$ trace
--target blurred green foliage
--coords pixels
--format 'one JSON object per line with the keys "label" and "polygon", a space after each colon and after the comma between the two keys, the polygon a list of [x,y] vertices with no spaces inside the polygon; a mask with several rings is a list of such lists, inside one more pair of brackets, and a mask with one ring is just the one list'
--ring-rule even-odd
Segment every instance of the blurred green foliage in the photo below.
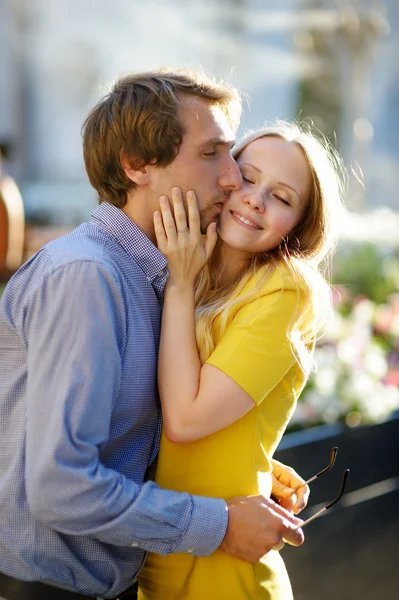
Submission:
{"label": "blurred green foliage", "polygon": [[385,303],[389,295],[399,290],[399,251],[395,250],[388,253],[375,243],[365,243],[356,245],[351,244],[341,250],[337,254],[334,262],[333,277],[334,284],[345,287],[349,292],[347,298],[343,300],[342,311],[350,309],[351,300],[357,296],[365,296],[375,303]]}
{"label": "blurred green foliage", "polygon": [[300,398],[296,412],[290,424],[291,431],[325,423],[344,422],[350,426],[379,422],[388,418],[399,408],[399,249],[375,243],[351,243],[341,244],[334,261],[333,278],[333,298],[335,306],[334,316],[324,336],[319,339],[315,351],[315,368]]}

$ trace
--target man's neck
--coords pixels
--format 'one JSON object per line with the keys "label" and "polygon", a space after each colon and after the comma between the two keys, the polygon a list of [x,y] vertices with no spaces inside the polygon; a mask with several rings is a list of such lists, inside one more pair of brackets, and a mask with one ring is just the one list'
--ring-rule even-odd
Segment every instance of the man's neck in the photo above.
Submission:
{"label": "man's neck", "polygon": [[156,240],[153,222],[153,215],[149,208],[149,203],[145,201],[145,198],[140,198],[140,192],[136,190],[134,197],[128,192],[128,199],[126,204],[121,209],[145,234],[156,246]]}

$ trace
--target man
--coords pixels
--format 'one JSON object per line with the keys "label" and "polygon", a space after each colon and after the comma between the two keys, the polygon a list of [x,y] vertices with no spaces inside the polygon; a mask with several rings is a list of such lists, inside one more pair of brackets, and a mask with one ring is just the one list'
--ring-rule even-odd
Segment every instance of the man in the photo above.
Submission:
{"label": "man", "polygon": [[[299,521],[267,498],[255,497],[227,500],[195,497],[161,489],[144,477],[157,453],[160,433],[160,418],[156,384],[156,368],[163,290],[167,276],[166,261],[154,245],[153,215],[160,197],[174,186],[195,190],[198,196],[203,228],[216,219],[229,192],[241,185],[241,175],[230,154],[242,106],[234,89],[214,83],[191,72],[133,74],[117,82],[111,92],[93,110],[84,124],[84,156],[88,175],[101,200],[89,223],[44,247],[17,272],[5,290],[0,309],[0,510],[2,517],[0,539],[0,595],[10,600],[93,597],[115,598],[134,581],[147,549],[157,553],[190,552],[199,556],[208,555],[219,547],[232,555],[253,562],[284,540],[296,546],[304,542]],[[304,482],[293,473],[287,485],[293,489]],[[305,504],[306,485],[301,493]]]}

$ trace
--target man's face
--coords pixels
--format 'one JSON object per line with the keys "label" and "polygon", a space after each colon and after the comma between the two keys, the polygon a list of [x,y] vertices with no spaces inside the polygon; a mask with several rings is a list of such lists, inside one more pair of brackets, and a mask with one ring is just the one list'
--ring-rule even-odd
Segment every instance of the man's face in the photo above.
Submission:
{"label": "man's face", "polygon": [[177,155],[171,164],[165,167],[152,167],[151,186],[151,202],[153,211],[159,208],[159,196],[164,195],[170,196],[173,187],[180,187],[184,193],[192,189],[196,194],[201,216],[201,225],[203,232],[211,222],[217,221],[225,201],[231,191],[239,189],[242,184],[242,177],[238,167],[230,152],[235,140],[234,132],[222,110],[218,107],[193,97],[183,99],[180,117],[184,130],[183,138]]}

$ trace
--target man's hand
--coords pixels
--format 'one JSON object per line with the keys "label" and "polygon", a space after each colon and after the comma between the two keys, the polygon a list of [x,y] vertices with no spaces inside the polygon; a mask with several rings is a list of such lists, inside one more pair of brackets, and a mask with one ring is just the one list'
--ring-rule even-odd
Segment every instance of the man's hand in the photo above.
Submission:
{"label": "man's hand", "polygon": [[272,459],[273,470],[272,475],[272,495],[279,503],[282,507],[291,512],[297,514],[306,507],[309,498],[310,490],[303,479],[291,468],[276,460]]}
{"label": "man's hand", "polygon": [[229,517],[227,532],[219,548],[228,554],[251,563],[255,563],[272,549],[280,550],[285,542],[291,545],[300,546],[305,539],[302,530],[296,528],[301,525],[302,521],[271,500],[263,496],[250,496],[248,497],[237,497],[227,502]]}

